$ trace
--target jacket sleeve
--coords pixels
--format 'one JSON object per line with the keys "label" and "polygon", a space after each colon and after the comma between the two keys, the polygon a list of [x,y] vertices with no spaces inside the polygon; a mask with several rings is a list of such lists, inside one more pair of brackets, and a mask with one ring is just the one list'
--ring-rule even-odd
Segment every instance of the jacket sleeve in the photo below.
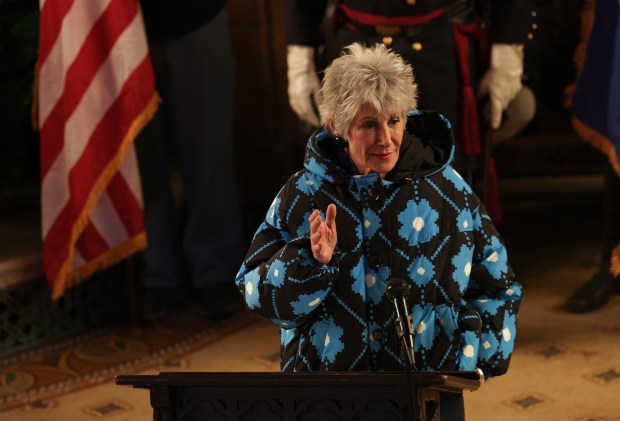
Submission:
{"label": "jacket sleeve", "polygon": [[311,46],[316,47],[322,42],[320,38],[322,21],[326,8],[327,0],[286,0],[285,7],[285,35],[287,44]]}
{"label": "jacket sleeve", "polygon": [[522,298],[522,290],[508,262],[505,246],[491,220],[480,205],[474,216],[474,253],[468,288],[465,291],[460,320],[473,320],[477,326],[477,365],[489,376],[501,375],[507,371],[515,342],[517,317]]}
{"label": "jacket sleeve", "polygon": [[294,188],[290,182],[288,187],[284,187],[272,204],[264,221],[255,234],[246,257],[236,278],[236,283],[244,296],[248,309],[285,329],[291,329],[320,313],[326,298],[331,291],[333,281],[337,275],[339,259],[336,252],[329,264],[322,265],[315,260],[311,252],[308,217],[311,211],[311,202],[297,196],[293,199],[289,194]]}
{"label": "jacket sleeve", "polygon": [[532,30],[532,25],[533,21],[532,12],[534,8],[532,0],[491,0],[491,19],[490,28],[491,40],[496,43],[523,44],[528,40],[528,35]]}

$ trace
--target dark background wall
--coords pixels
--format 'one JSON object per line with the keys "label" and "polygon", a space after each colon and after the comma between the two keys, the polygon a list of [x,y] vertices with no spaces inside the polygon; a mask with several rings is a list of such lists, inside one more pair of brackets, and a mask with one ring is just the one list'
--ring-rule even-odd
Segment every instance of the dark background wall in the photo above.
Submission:
{"label": "dark background wall", "polygon": [[284,0],[231,0],[228,7],[231,25],[231,40],[237,64],[235,119],[236,165],[248,235],[252,235],[263,217],[279,188],[292,173],[301,168],[305,141],[310,132],[300,130],[297,118],[288,105],[287,94],[286,63],[283,21]]}

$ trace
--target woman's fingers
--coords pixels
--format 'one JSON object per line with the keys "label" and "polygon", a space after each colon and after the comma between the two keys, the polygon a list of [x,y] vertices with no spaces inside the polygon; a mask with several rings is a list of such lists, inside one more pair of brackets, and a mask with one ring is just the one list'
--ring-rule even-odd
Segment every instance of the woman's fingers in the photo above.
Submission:
{"label": "woman's fingers", "polygon": [[326,213],[326,217],[325,222],[328,227],[332,229],[335,229],[335,221],[337,210],[336,206],[334,204],[330,204],[327,208]]}
{"label": "woman's fingers", "polygon": [[310,232],[311,248],[314,258],[322,264],[327,264],[331,259],[336,239],[336,230],[335,221],[337,210],[335,204],[329,204],[326,210],[324,221],[319,210],[315,209],[308,218],[310,225]]}
{"label": "woman's fingers", "polygon": [[322,218],[319,211],[315,210],[309,217],[310,227],[311,232],[316,232],[320,226],[322,222]]}
{"label": "woman's fingers", "polygon": [[[335,227],[335,220],[337,212],[337,207],[333,204],[329,204],[326,210],[326,215],[325,222],[329,228],[334,229]],[[316,208],[311,214],[308,219],[310,223],[311,230],[319,226],[323,221],[320,211]]]}

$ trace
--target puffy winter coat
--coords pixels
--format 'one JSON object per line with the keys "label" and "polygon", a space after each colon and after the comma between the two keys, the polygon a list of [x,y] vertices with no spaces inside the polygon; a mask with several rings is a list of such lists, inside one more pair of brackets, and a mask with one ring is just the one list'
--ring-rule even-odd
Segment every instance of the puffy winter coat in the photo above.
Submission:
{"label": "puffy winter coat", "polygon": [[[250,310],[281,327],[281,369],[287,372],[314,371],[352,371],[401,370],[403,365],[400,342],[395,328],[393,307],[386,295],[387,281],[393,277],[404,278],[409,285],[409,302],[415,333],[416,364],[419,370],[473,370],[478,366],[491,375],[503,374],[507,370],[515,339],[517,314],[521,299],[521,289],[508,263],[504,244],[475,194],[449,163],[454,152],[449,122],[438,114],[414,111],[409,114],[399,160],[394,169],[381,180],[378,174],[356,175],[347,171],[346,155],[330,133],[325,131],[316,132],[308,142],[304,168],[292,176],[277,195],[255,235],[236,280]],[[331,202],[338,206],[336,221],[338,240],[333,259],[326,266],[315,262],[310,247],[308,216],[315,208],[324,212]]]}

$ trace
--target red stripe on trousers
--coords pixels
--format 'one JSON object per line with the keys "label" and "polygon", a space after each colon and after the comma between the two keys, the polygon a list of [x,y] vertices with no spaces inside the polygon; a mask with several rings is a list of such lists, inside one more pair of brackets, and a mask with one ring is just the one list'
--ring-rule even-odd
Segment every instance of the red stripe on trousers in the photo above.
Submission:
{"label": "red stripe on trousers", "polygon": [[462,150],[466,156],[474,156],[479,155],[482,151],[480,139],[478,113],[476,99],[474,92],[472,84],[471,86],[469,37],[480,30],[477,22],[465,24],[459,24],[453,23],[451,26],[455,44],[459,67],[459,72],[461,79],[461,90],[460,97]]}

